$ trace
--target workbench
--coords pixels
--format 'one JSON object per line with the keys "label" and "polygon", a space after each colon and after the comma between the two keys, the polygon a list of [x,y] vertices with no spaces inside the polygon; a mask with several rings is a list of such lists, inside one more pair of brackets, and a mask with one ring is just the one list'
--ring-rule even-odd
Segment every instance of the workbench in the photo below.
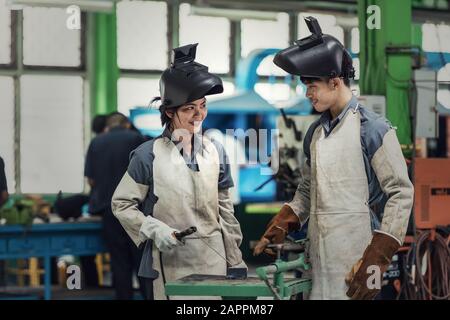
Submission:
{"label": "workbench", "polygon": [[106,252],[106,249],[101,236],[101,222],[94,222],[53,223],[39,224],[34,224],[30,227],[26,227],[19,225],[12,225],[0,226],[0,260],[17,259],[23,258],[38,257],[43,258],[45,271],[44,280],[44,296],[45,300],[51,300],[51,257],[66,255],[83,256]]}
{"label": "workbench", "polygon": [[[259,277],[249,277],[243,280],[235,279],[227,279],[226,276],[202,275],[191,275],[175,281],[165,283],[165,291],[168,296],[211,296],[221,297],[225,299],[255,299],[258,297],[273,297],[274,295],[266,284]],[[311,290],[311,281],[308,279],[301,279],[293,278],[285,280],[286,296],[292,296],[303,292],[307,292]]]}

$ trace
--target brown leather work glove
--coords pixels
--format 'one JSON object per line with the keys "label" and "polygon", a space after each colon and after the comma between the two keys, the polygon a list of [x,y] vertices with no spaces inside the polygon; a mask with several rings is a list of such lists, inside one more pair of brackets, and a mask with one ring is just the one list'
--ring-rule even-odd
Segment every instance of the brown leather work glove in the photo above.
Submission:
{"label": "brown leather work glove", "polygon": [[283,243],[288,233],[294,231],[300,227],[300,222],[298,217],[293,211],[290,206],[284,205],[281,209],[279,213],[275,216],[272,219],[269,223],[265,232],[255,247],[253,254],[256,256],[262,253],[263,251],[268,254],[273,256],[276,254],[271,250],[266,248],[269,243],[276,244]]}
{"label": "brown leather work glove", "polygon": [[[393,256],[401,245],[392,237],[388,235],[375,232],[371,242],[365,251],[362,258],[355,264],[345,280],[350,285],[346,295],[352,299],[357,300],[371,300],[377,295],[381,288],[383,274],[387,269]],[[376,279],[380,287],[378,288],[369,288],[369,286],[374,284],[373,278],[377,273],[380,278]],[[372,266],[378,266],[380,269],[380,273],[374,272],[373,270],[367,269]]]}

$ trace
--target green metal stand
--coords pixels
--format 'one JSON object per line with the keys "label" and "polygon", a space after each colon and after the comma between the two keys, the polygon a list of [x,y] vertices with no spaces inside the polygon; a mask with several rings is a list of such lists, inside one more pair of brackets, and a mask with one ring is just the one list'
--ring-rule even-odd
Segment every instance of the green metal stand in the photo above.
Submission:
{"label": "green metal stand", "polygon": [[[278,252],[278,259],[272,264],[257,268],[256,272],[259,278],[255,277],[249,277],[245,279],[229,279],[225,276],[203,275],[191,275],[175,281],[165,283],[165,293],[169,296],[198,296],[207,297],[218,296],[227,299],[255,299],[258,297],[273,297],[280,300],[286,300],[300,293],[310,292],[312,286],[310,279],[300,279],[296,278],[286,279],[284,272],[291,271],[298,269],[305,270],[310,270],[310,265],[306,263],[304,253],[300,253],[298,259],[291,261],[284,261],[280,259],[280,253],[283,249],[283,245],[279,245]],[[296,243],[304,247],[304,241],[302,240]],[[273,284],[270,283],[269,275],[273,275]]]}
{"label": "green metal stand", "polygon": [[93,29],[94,29],[92,58],[93,70],[91,85],[91,115],[101,114],[105,114],[117,111],[117,82],[119,75],[119,69],[117,63],[117,53],[116,12],[110,13],[95,13],[93,19]]}
{"label": "green metal stand", "polygon": [[[397,129],[397,135],[404,151],[410,153],[412,146],[409,101],[409,93],[411,86],[412,71],[411,64],[411,54],[405,51],[387,52],[387,48],[404,47],[411,47],[412,37],[411,0],[358,0],[358,7],[360,38],[360,84],[361,94],[368,95],[386,95],[387,117]],[[379,7],[381,20],[380,29],[368,29],[367,20],[373,13],[367,13],[367,9],[371,4]]]}
{"label": "green metal stand", "polygon": [[[260,279],[264,281],[276,299],[281,300],[289,299],[294,295],[311,290],[311,286],[310,280],[306,284],[304,279],[300,279],[286,282],[284,276],[284,272],[297,269],[310,270],[310,265],[305,262],[305,258],[303,253],[301,253],[298,259],[291,261],[284,261],[279,258],[275,261],[275,263],[264,267],[260,267],[255,270]],[[273,285],[270,284],[269,274],[273,274]]]}

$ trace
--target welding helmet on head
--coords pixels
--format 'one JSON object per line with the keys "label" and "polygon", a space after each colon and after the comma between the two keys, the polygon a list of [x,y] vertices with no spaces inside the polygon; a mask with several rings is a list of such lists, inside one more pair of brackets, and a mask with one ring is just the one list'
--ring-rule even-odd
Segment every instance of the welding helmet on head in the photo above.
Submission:
{"label": "welding helmet on head", "polygon": [[321,78],[324,77],[332,78],[337,77],[350,78],[354,78],[354,70],[350,54],[338,40],[331,35],[323,34],[319,24],[314,17],[306,17],[305,21],[309,29],[312,34],[308,37],[295,41],[295,44],[278,52],[274,58],[274,63],[286,72],[303,77]]}
{"label": "welding helmet on head", "polygon": [[165,70],[162,75],[160,81],[160,86],[161,102],[160,111],[163,112],[167,109],[180,106],[187,103],[194,101],[208,95],[218,94],[223,92],[222,80],[217,76],[208,72],[208,67],[193,61],[195,60],[197,43],[173,49],[170,67]]}

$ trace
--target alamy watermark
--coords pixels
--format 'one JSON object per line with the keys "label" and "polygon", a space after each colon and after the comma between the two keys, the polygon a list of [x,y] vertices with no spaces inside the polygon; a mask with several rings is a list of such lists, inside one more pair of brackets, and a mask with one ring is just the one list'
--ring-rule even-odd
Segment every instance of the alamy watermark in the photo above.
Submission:
{"label": "alamy watermark", "polygon": [[370,275],[367,279],[366,283],[367,287],[369,290],[376,289],[380,290],[381,288],[381,270],[379,266],[377,265],[369,265],[367,269],[367,274],[371,274]]}
{"label": "alamy watermark", "polygon": [[70,30],[80,30],[81,28],[81,11],[79,6],[75,5],[70,6],[66,8],[66,13],[69,15],[66,21],[66,27]]}
{"label": "alamy watermark", "polygon": [[[245,165],[249,166],[256,165],[260,165],[260,175],[272,175],[277,173],[279,168],[278,152],[277,151],[279,133],[278,129],[255,129],[251,128],[244,131],[243,129],[226,129],[226,135],[222,134],[218,129],[209,129],[203,132],[196,133],[193,137],[191,133],[185,129],[175,129],[172,133],[171,140],[175,142],[177,146],[171,153],[171,162],[175,164],[180,164],[186,161],[195,160],[187,155],[191,154],[190,148],[194,151],[202,150],[207,148],[205,137],[211,138],[221,144],[227,156],[219,155],[218,159],[214,157],[205,157],[206,161],[218,161],[222,165]],[[248,145],[248,158],[239,156]],[[180,152],[183,154],[184,158],[180,157]],[[189,142],[183,144],[183,140]],[[190,141],[192,136],[193,142]]]}
{"label": "alamy watermark", "polygon": [[369,7],[368,5],[366,12],[368,15],[366,23],[367,28],[370,30],[377,29],[381,29],[381,10],[379,6],[377,5],[370,5]]}
{"label": "alamy watermark", "polygon": [[66,273],[69,275],[66,280],[66,286],[68,290],[80,290],[81,288],[81,270],[79,266],[77,265],[69,265],[66,270]]}

